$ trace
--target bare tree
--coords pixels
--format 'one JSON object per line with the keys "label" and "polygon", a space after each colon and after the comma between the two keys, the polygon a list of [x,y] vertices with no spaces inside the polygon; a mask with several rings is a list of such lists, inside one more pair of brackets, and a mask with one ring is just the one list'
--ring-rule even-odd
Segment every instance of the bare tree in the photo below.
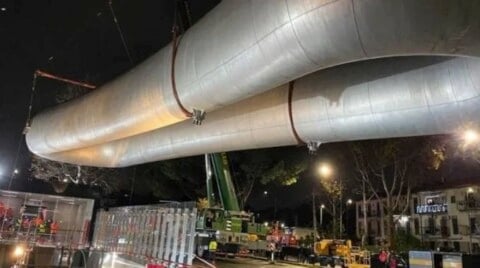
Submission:
{"label": "bare tree", "polygon": [[414,161],[413,154],[405,148],[411,149],[411,146],[407,146],[399,140],[389,140],[387,141],[380,141],[356,143],[352,145],[352,153],[356,170],[364,188],[363,192],[364,205],[363,203],[364,226],[366,233],[366,208],[367,190],[379,201],[380,205],[386,216],[386,231],[389,247],[395,250],[395,226],[396,220],[394,217],[395,213],[404,214],[408,208],[408,202],[403,202],[408,199],[409,201],[412,187],[412,178],[407,172],[409,167]]}
{"label": "bare tree", "polygon": [[[355,191],[354,193],[361,196],[362,198],[362,225],[363,227],[361,233],[360,231],[361,239],[361,243],[362,247],[365,247],[366,245],[368,235],[367,206],[367,202],[368,202],[374,198],[374,195],[370,193],[370,191],[365,181],[360,176],[356,176],[355,178],[356,182],[360,183],[361,187],[359,191]],[[357,190],[356,187],[355,190]]]}
{"label": "bare tree", "polygon": [[89,167],[83,167],[49,160],[33,155],[30,171],[34,178],[51,183],[56,192],[59,193],[64,192],[70,183],[95,186],[103,189],[108,193],[118,189],[120,178],[119,169],[113,169]]}

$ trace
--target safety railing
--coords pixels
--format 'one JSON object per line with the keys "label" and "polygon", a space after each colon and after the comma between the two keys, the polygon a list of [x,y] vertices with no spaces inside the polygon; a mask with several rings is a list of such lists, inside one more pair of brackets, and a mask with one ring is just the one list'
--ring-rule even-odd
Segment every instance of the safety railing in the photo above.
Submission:
{"label": "safety railing", "polygon": [[121,256],[126,256],[149,263],[159,263],[173,267],[180,266],[191,265],[194,257],[193,250],[195,235],[195,227],[197,212],[194,202],[188,203],[177,203],[160,205],[125,207],[114,208],[107,211],[98,211],[97,216],[92,244],[95,250],[100,250]]}
{"label": "safety railing", "polygon": [[82,238],[87,238],[87,234],[83,231],[72,229],[62,229],[58,230],[53,233],[51,232],[40,231],[34,226],[27,228],[3,230],[0,231],[0,243],[5,244],[16,244],[20,243],[44,247],[59,247],[80,248],[84,248],[89,246],[88,242]]}

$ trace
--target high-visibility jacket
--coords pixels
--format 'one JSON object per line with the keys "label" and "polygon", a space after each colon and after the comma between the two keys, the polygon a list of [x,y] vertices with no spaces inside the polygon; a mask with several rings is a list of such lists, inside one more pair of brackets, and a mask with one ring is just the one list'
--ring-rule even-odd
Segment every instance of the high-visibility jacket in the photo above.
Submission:
{"label": "high-visibility jacket", "polygon": [[38,225],[38,232],[41,233],[45,233],[46,231],[46,226],[43,222],[42,224]]}
{"label": "high-visibility jacket", "polygon": [[59,228],[59,224],[56,222],[52,222],[50,226],[50,233],[52,234],[56,234]]}
{"label": "high-visibility jacket", "polygon": [[15,228],[18,229],[19,229],[22,224],[22,220],[20,218],[16,220],[15,223]]}
{"label": "high-visibility jacket", "polygon": [[209,251],[214,252],[217,250],[217,242],[214,240],[213,240],[209,242]]}
{"label": "high-visibility jacket", "polygon": [[43,219],[39,217],[38,216],[35,220],[35,225],[38,226],[39,226],[44,223]]}

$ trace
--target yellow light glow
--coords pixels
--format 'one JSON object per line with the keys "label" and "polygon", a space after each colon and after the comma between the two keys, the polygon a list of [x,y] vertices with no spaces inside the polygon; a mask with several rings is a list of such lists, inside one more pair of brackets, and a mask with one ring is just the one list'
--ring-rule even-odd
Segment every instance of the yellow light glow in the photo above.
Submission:
{"label": "yellow light glow", "polygon": [[319,167],[319,174],[323,177],[329,177],[331,176],[333,172],[331,167],[327,164],[321,164]]}
{"label": "yellow light glow", "polygon": [[479,134],[475,131],[471,129],[465,131],[463,137],[464,141],[468,144],[474,143],[479,141]]}
{"label": "yellow light glow", "polygon": [[16,246],[14,251],[13,255],[18,258],[19,257],[23,256],[25,252],[24,248],[22,247],[24,246]]}
{"label": "yellow light glow", "polygon": [[467,190],[468,193],[473,193],[474,191],[475,190],[471,187],[470,186]]}

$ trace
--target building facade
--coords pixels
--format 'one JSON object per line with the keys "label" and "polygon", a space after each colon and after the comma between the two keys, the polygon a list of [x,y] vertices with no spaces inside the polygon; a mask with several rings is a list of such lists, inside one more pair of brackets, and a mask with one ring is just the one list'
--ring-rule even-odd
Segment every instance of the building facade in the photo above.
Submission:
{"label": "building facade", "polygon": [[[480,253],[480,187],[476,186],[464,186],[432,191],[424,191],[413,194],[408,203],[409,210],[404,213],[395,215],[396,221],[396,228],[403,228],[412,235],[419,239],[424,245],[433,249],[449,250],[476,253]],[[386,227],[385,213],[381,208],[380,203],[385,201],[371,200],[367,202],[367,226],[371,244],[386,238]],[[360,239],[363,233],[363,202],[356,202],[356,217],[357,235]]]}
{"label": "building facade", "polygon": [[[387,223],[386,214],[382,207],[382,202],[386,202],[386,199],[379,200],[374,198],[367,201],[366,204],[366,210],[367,232],[368,236],[367,239],[368,244],[379,244],[386,239],[387,233]],[[396,222],[398,228],[403,227],[408,228],[406,219],[409,219],[410,209],[410,205],[408,201],[405,197],[400,197],[398,208],[394,213],[394,219]],[[358,238],[361,238],[364,231],[364,224],[363,201],[355,201],[356,215],[356,234]]]}
{"label": "building facade", "polygon": [[420,192],[413,196],[411,204],[411,208],[412,216],[410,220],[411,233],[432,249],[437,249],[439,248],[465,252],[479,252],[480,234],[480,188],[477,186],[466,186],[435,191],[430,191]]}

